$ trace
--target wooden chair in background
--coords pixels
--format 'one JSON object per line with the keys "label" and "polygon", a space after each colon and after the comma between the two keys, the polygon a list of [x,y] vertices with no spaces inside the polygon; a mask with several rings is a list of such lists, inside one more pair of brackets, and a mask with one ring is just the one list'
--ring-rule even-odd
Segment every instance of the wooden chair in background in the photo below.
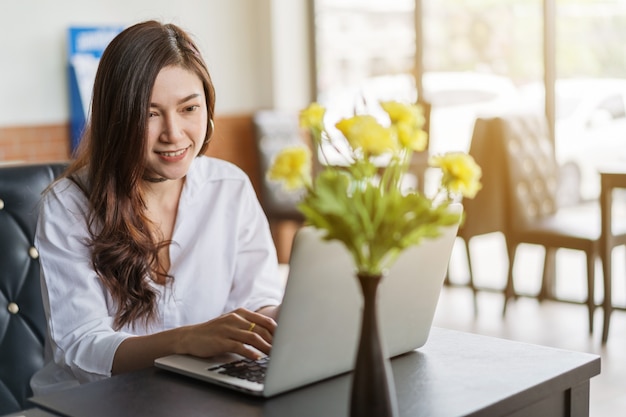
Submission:
{"label": "wooden chair in background", "polygon": [[[626,229],[615,225],[609,211],[604,210],[606,224],[613,224],[611,237],[601,231],[601,213],[598,201],[576,203],[570,199],[564,205],[560,199],[561,191],[560,185],[568,182],[556,160],[552,143],[549,137],[545,116],[538,114],[513,114],[504,116],[477,120],[470,152],[484,170],[483,187],[476,200],[464,202],[467,220],[459,233],[469,248],[469,240],[478,234],[499,231],[503,233],[506,243],[509,262],[504,298],[503,314],[505,314],[508,301],[516,296],[513,273],[517,248],[521,244],[531,244],[543,246],[545,253],[541,289],[537,296],[540,300],[555,299],[554,288],[556,273],[556,251],[561,248],[584,251],[586,257],[588,326],[589,332],[593,332],[593,322],[595,307],[595,264],[597,259],[601,260],[605,268],[604,279],[610,281],[610,249],[626,240]],[[608,319],[610,312],[610,294],[605,294],[605,332],[608,333]],[[470,270],[470,284],[473,288],[473,278]],[[610,285],[605,284],[605,290],[610,291]]]}
{"label": "wooden chair in background", "polygon": [[[626,188],[626,166],[613,169],[604,169],[600,172],[601,176],[601,191],[600,195],[601,217],[601,225],[602,235],[600,247],[601,255],[603,262],[604,290],[603,308],[604,314],[602,340],[603,344],[607,342],[609,333],[610,319],[613,310],[612,295],[612,257],[613,249],[618,246],[626,245],[626,217],[624,214],[624,206],[621,207],[621,212],[619,216],[613,216],[614,204],[614,194],[617,190],[624,191]],[[621,195],[626,198],[626,193]]]}

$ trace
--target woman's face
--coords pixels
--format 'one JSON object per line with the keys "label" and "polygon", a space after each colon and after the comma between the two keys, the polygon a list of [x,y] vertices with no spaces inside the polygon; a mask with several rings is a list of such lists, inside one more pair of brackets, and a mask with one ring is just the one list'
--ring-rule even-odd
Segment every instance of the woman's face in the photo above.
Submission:
{"label": "woman's face", "polygon": [[194,73],[177,66],[167,66],[160,71],[155,81],[150,103],[147,135],[146,178],[163,178],[171,180],[180,179],[186,175],[193,159],[197,156],[207,133],[208,114],[202,80]]}

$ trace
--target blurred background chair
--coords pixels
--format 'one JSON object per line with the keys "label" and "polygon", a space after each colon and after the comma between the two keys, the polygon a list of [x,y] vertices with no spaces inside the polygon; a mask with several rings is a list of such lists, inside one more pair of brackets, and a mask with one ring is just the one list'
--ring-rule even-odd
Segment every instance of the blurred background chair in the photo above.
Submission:
{"label": "blurred background chair", "polygon": [[469,153],[475,160],[482,170],[482,188],[474,199],[463,199],[465,219],[458,231],[458,237],[463,240],[466,255],[469,277],[468,285],[473,292],[473,301],[475,313],[478,313],[477,294],[478,290],[475,284],[474,269],[472,264],[471,247],[471,242],[474,237],[494,233],[506,233],[506,206],[503,197],[503,191],[506,187],[504,173],[506,168],[502,156],[504,152],[502,148],[502,142],[489,140],[498,133],[496,124],[490,119],[478,118],[475,123]]}
{"label": "blurred background chair", "polygon": [[55,164],[9,165],[0,166],[0,248],[0,414],[3,415],[26,408],[26,399],[32,394],[29,383],[31,376],[44,365],[44,345],[46,326],[41,295],[38,253],[33,243],[41,193],[64,168],[65,164]]}
{"label": "blurred background chair", "polygon": [[626,188],[626,166],[621,166],[614,169],[605,169],[601,171],[601,191],[600,195],[602,239],[600,248],[603,261],[604,291],[603,307],[604,315],[603,325],[602,342],[606,343],[608,339],[610,323],[610,319],[613,307],[612,302],[612,253],[614,248],[622,245],[626,245],[626,212],[623,206],[617,208],[620,210],[619,215],[613,216],[614,204],[614,195],[618,190],[622,192],[622,203],[626,200],[626,196],[623,192]]}
{"label": "blurred background chair", "polygon": [[297,208],[297,204],[302,197],[302,193],[285,191],[279,183],[268,180],[266,174],[271,165],[276,154],[286,147],[296,145],[308,145],[299,126],[298,113],[276,110],[261,110],[254,114],[253,119],[259,163],[261,183],[260,192],[260,201],[270,224],[278,252],[279,262],[284,263],[288,262],[293,236],[298,227],[302,225],[304,218]]}
{"label": "blurred background chair", "polygon": [[514,261],[518,245],[523,243],[541,245],[545,250],[545,256],[541,289],[537,297],[541,300],[554,297],[556,250],[562,248],[584,251],[586,255],[587,275],[587,305],[589,317],[589,331],[593,332],[593,316],[595,308],[595,263],[599,255],[600,217],[597,204],[584,203],[580,204],[570,201],[565,206],[559,203],[559,184],[566,181],[562,179],[549,135],[545,116],[538,114],[526,114],[498,118],[500,135],[503,147],[507,181],[506,194],[508,198],[507,250],[510,260],[505,297],[505,309],[508,299],[515,296],[513,273]]}
{"label": "blurred background chair", "polygon": [[[509,260],[503,310],[505,314],[508,301],[517,296],[514,283],[514,267],[517,248],[521,244],[541,245],[545,250],[541,287],[537,299],[555,299],[556,251],[561,248],[584,251],[586,258],[588,325],[590,334],[593,330],[593,319],[595,308],[595,263],[598,258],[606,265],[611,263],[601,249],[605,245],[619,243],[626,229],[613,229],[614,239],[609,242],[602,238],[600,209],[597,201],[577,201],[576,182],[576,172],[569,167],[559,167],[555,159],[553,146],[550,140],[545,116],[538,114],[512,114],[504,116],[477,120],[470,152],[484,170],[483,187],[476,200],[464,202],[466,210],[466,222],[459,234],[466,242],[466,248],[470,239],[478,234],[499,231],[504,234]],[[474,284],[470,271],[470,285]],[[614,221],[607,217],[608,225]]]}

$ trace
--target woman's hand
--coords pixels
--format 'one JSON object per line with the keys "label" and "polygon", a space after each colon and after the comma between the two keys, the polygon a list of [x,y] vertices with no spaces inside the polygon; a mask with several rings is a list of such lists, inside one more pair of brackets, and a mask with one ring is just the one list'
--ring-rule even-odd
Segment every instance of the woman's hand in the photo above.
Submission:
{"label": "woman's hand", "polygon": [[182,327],[149,335],[129,337],[122,342],[117,349],[113,360],[112,373],[116,374],[144,368],[151,366],[156,358],[176,353],[185,354],[201,357],[208,357],[230,352],[239,354],[250,359],[258,359],[262,353],[266,354],[270,352],[274,332],[276,328],[276,321],[264,313],[276,313],[276,307],[264,307],[255,312],[241,308],[204,323]]}
{"label": "woman's hand", "polygon": [[261,356],[259,351],[265,354],[269,354],[271,348],[273,335],[276,328],[276,323],[274,319],[262,313],[241,308],[204,323],[192,326],[186,327],[180,342],[183,352],[197,357],[207,357],[230,352],[238,354],[251,359],[257,359]]}

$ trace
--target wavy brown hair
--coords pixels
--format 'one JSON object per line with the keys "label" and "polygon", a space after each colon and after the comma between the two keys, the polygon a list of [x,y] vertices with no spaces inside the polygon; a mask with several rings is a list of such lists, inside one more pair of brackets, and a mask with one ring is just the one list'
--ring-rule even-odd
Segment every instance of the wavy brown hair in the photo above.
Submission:
{"label": "wavy brown hair", "polygon": [[[156,241],[151,232],[151,223],[147,216],[143,193],[148,113],[153,86],[160,69],[169,66],[178,66],[197,74],[203,83],[209,120],[213,120],[215,92],[207,67],[191,37],[177,25],[146,21],[127,28],[113,39],[102,55],[96,75],[93,91],[91,117],[74,161],[64,175],[77,184],[88,198],[89,212],[87,223],[90,236],[91,260],[94,269],[118,306],[113,325],[118,329],[125,325],[135,325],[139,320],[146,324],[156,317],[156,292],[150,285],[149,280],[164,284],[171,277],[159,271],[158,254],[160,248],[169,245],[170,241]],[[212,130],[209,126],[200,154],[206,151]]]}

